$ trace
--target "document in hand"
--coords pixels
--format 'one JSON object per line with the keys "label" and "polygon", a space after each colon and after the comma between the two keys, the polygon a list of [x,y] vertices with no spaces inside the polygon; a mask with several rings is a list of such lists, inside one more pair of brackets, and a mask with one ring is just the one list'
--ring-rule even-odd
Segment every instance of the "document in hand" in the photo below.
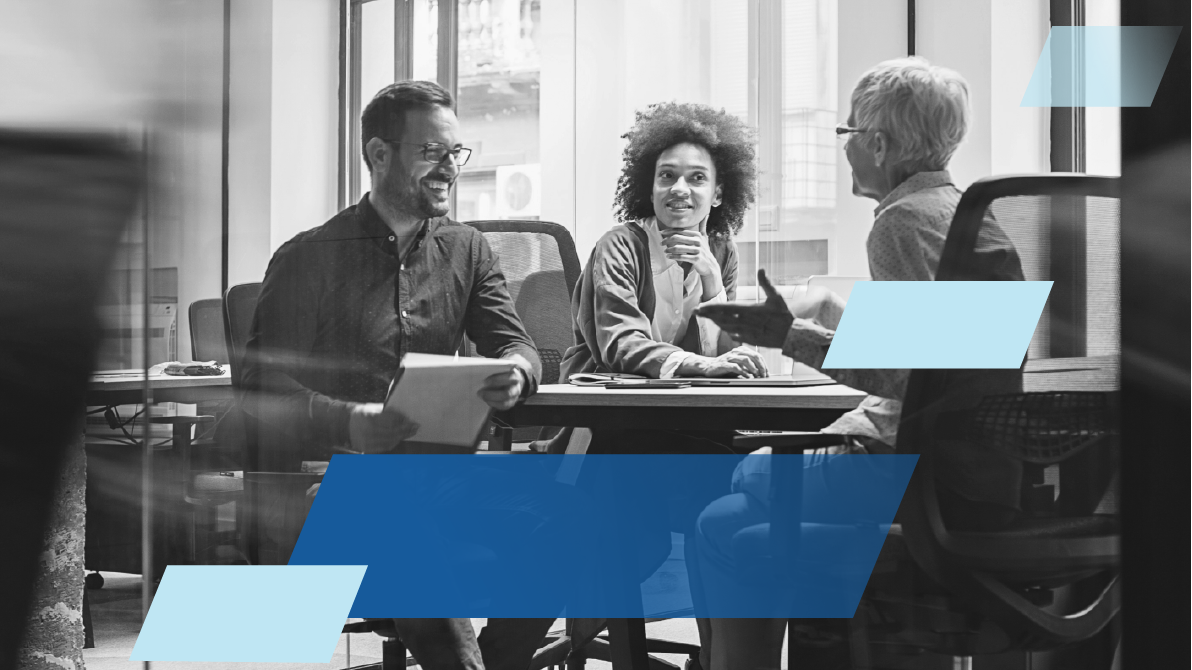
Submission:
{"label": "document in hand", "polygon": [[492,375],[511,370],[515,365],[509,360],[407,353],[404,357],[390,389],[386,404],[395,407],[420,427],[411,440],[419,443],[468,448],[476,447],[490,414],[490,407],[476,394],[483,388],[485,380]]}

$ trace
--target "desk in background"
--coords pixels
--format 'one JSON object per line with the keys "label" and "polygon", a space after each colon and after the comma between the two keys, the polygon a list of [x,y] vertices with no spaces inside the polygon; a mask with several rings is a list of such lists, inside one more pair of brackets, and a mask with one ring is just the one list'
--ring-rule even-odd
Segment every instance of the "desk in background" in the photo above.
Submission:
{"label": "desk in background", "polygon": [[[232,400],[234,396],[229,372],[219,376],[198,377],[159,375],[150,375],[149,380],[154,403],[169,402],[196,404],[200,402]],[[86,401],[88,406],[110,406],[140,404],[144,403],[144,377],[139,374],[114,374],[96,373],[89,384]]]}
{"label": "desk in background", "polygon": [[[86,448],[88,456],[87,479],[86,567],[91,570],[104,570],[142,574],[141,520],[143,448],[108,442],[87,441]],[[154,448],[154,464],[150,486],[153,491],[154,522],[149,531],[154,576],[159,578],[168,562],[185,553],[190,541],[178,519],[191,512],[181,501],[184,474],[168,443]],[[195,404],[211,401],[231,401],[233,397],[230,374],[202,377],[151,375],[149,379],[153,402]],[[86,402],[89,407],[101,407],[144,404],[144,375],[134,372],[117,374],[101,372],[93,375],[87,390]],[[134,438],[141,440],[140,426],[132,425]]]}

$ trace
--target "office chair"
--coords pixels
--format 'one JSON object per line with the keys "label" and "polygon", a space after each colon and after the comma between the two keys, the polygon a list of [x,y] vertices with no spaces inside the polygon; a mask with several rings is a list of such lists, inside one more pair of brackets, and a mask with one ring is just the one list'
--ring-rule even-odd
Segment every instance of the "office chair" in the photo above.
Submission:
{"label": "office chair", "polygon": [[[543,369],[542,384],[560,383],[559,368],[564,353],[574,343],[570,303],[571,295],[581,271],[580,262],[571,236],[567,229],[559,224],[543,221],[497,220],[493,221],[474,221],[467,224],[482,232],[498,258],[517,312],[538,350]],[[494,422],[489,450],[510,450],[513,442],[526,442],[538,439],[541,428],[533,427],[510,428]],[[472,354],[472,345],[468,341],[465,353]]]}
{"label": "office chair", "polygon": [[188,311],[191,340],[191,360],[204,362],[213,361],[220,365],[226,365],[229,361],[224,329],[223,301],[218,298],[193,301],[190,305]]}
{"label": "office chair", "polygon": [[[172,447],[178,460],[177,477],[181,482],[182,501],[187,507],[182,527],[176,531],[183,534],[188,558],[192,563],[205,562],[221,547],[236,545],[239,530],[218,531],[217,508],[230,502],[241,503],[244,481],[229,473],[238,469],[235,456],[240,445],[236,444],[236,431],[227,429],[229,414],[235,410],[224,402],[200,403],[198,417],[165,417],[150,419],[155,423],[167,423],[173,427]],[[227,364],[221,299],[208,299],[192,302],[188,310],[191,334],[192,359]],[[233,555],[222,560],[240,561],[242,557]],[[204,428],[208,430],[205,435],[197,432]]]}
{"label": "office chair", "polygon": [[[482,232],[497,255],[517,312],[538,350],[543,366],[542,384],[560,383],[559,368],[564,353],[574,342],[571,312],[571,295],[580,276],[581,266],[571,235],[563,225],[542,221],[496,220],[467,222]],[[645,638],[646,619],[606,621],[594,619],[569,619],[563,636],[549,636],[534,658],[531,669],[558,666],[567,663],[569,668],[582,668],[586,658],[611,661],[614,652],[607,637],[600,635],[607,625],[624,627],[631,638],[641,640],[649,653],[688,654],[691,659],[698,659],[699,646]],[[489,446],[489,451],[509,451],[513,442],[536,441],[542,430],[538,427],[512,428],[494,423]],[[472,344],[465,342],[465,354],[473,353]],[[656,664],[665,662],[651,659]]]}
{"label": "office chair", "polygon": [[[1116,222],[1117,178],[1067,175],[983,178],[966,191],[954,216],[935,280],[940,281],[988,279],[973,250],[986,212],[992,212],[1020,250],[1027,279],[1054,279],[1049,318],[1042,320],[1030,349],[1044,354],[1061,350],[1069,355],[1056,370],[1077,366],[1090,370],[1093,383],[1041,373],[1025,384],[1032,392],[984,397],[976,407],[942,412],[949,370],[916,370],[910,375],[898,438],[897,452],[921,457],[855,617],[851,622],[791,620],[790,664],[828,659],[844,667],[869,667],[869,653],[898,657],[927,651],[954,657],[955,667],[971,668],[972,656],[1006,652],[1063,651],[1108,629],[1120,608],[1120,531],[1116,509],[1107,504],[1119,454],[1116,389],[1104,385],[1106,357],[1086,357],[1079,323],[1065,322],[1063,296],[1080,295],[1085,275],[1083,266],[1042,259],[1037,241],[1083,243],[1088,222],[1111,228]],[[1012,456],[1024,464],[1022,517],[1002,531],[962,532],[947,527],[941,515],[935,476],[935,438],[962,438]],[[808,530],[796,518],[797,505],[775,505],[771,543],[778,568],[794,564],[801,535]],[[775,468],[775,496],[798,496],[802,473]],[[774,451],[798,453],[798,445],[782,444]],[[806,642],[818,636],[816,648]]]}

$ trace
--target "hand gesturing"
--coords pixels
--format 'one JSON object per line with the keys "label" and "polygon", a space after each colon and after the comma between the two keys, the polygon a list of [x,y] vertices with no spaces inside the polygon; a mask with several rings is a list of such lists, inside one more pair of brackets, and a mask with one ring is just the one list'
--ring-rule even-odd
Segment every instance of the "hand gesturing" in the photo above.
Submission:
{"label": "hand gesturing", "polygon": [[697,310],[698,315],[709,319],[739,342],[765,347],[782,348],[795,317],[789,310],[785,301],[767,279],[764,270],[758,270],[758,284],[764,291],[767,296],[765,302],[758,304],[734,303],[705,305]]}

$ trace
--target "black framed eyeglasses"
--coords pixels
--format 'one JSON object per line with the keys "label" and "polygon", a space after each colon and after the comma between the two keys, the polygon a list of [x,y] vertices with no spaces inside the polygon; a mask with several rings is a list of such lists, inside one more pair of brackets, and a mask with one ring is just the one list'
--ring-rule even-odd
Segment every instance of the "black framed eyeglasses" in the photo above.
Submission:
{"label": "black framed eyeglasses", "polygon": [[472,149],[461,147],[452,149],[440,143],[408,143],[379,137],[383,141],[392,144],[416,146],[420,146],[423,159],[431,163],[442,163],[448,155],[453,156],[455,164],[460,167],[466,165],[472,153]]}
{"label": "black framed eyeglasses", "polygon": [[842,123],[836,126],[835,131],[836,134],[839,139],[847,139],[850,134],[869,132],[869,129],[855,128]]}

